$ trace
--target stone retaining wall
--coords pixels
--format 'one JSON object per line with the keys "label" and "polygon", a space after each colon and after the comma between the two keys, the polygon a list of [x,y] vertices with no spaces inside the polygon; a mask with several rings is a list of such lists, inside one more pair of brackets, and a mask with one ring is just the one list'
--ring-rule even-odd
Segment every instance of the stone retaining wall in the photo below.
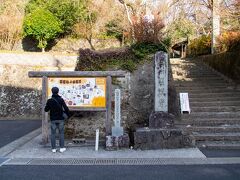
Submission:
{"label": "stone retaining wall", "polygon": [[[77,56],[52,55],[47,53],[46,54],[38,53],[24,53],[20,54],[0,53],[0,119],[41,119],[40,114],[41,116],[41,79],[28,77],[28,71],[53,70],[74,70],[77,59]],[[146,62],[145,64],[139,65],[138,69],[132,73],[127,73],[125,78],[121,78],[114,80],[113,91],[114,93],[115,88],[121,88],[122,94],[122,124],[124,127],[125,131],[132,130],[136,127],[142,127],[147,124],[149,115],[153,107],[153,66],[151,62]],[[82,137],[86,138],[95,136],[95,131],[98,127],[100,130],[100,135],[103,136],[105,129],[105,113],[81,112],[77,112],[68,122],[66,126],[66,133],[70,138],[77,137]],[[112,102],[112,107],[114,106],[114,102]],[[112,119],[114,118],[112,113]]]}
{"label": "stone retaining wall", "polygon": [[240,82],[240,52],[225,52],[227,53],[223,53],[212,55],[207,55],[198,57],[198,59],[202,61],[207,64],[214,69],[228,77],[236,81]]}

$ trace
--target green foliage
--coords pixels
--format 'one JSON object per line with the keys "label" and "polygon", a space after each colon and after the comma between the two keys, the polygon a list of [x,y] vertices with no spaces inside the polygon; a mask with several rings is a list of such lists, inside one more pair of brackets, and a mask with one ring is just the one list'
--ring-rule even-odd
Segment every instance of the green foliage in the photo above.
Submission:
{"label": "green foliage", "polygon": [[[146,43],[145,43],[136,43],[131,46],[131,48],[134,54],[138,59],[142,59],[144,58],[148,55],[156,53],[158,51],[165,51],[165,52],[167,51],[166,47],[163,46],[163,44]],[[166,46],[170,45],[169,44],[168,40],[166,40]]]}
{"label": "green foliage", "polygon": [[186,19],[177,19],[171,24],[167,27],[167,36],[171,38],[173,42],[177,42],[183,40],[181,39],[186,39],[188,37],[192,37],[190,36],[194,35],[195,29],[195,25],[190,21]]}
{"label": "green foliage", "polygon": [[188,56],[196,56],[210,54],[211,52],[211,37],[209,36],[205,36],[205,35],[190,41],[190,45],[189,43],[187,54],[188,52]]}
{"label": "green foliage", "polygon": [[112,37],[114,37],[120,41],[122,41],[123,33],[123,31],[122,27],[119,26],[120,22],[120,19],[115,19],[110,21],[105,25],[106,31],[106,35]]}
{"label": "green foliage", "polygon": [[40,7],[45,10],[50,12],[61,21],[64,33],[70,33],[74,24],[83,19],[86,15],[86,5],[87,1],[81,0],[60,0],[62,1],[56,0],[30,0],[27,6],[26,7],[26,14],[30,13],[34,11]]}
{"label": "green foliage", "polygon": [[138,63],[135,63],[137,62],[132,59],[128,59],[130,60],[126,60],[121,63],[120,66],[121,69],[126,70],[130,72],[133,72],[137,67]]}
{"label": "green foliage", "polygon": [[23,26],[24,32],[24,36],[31,36],[38,40],[39,44],[38,43],[38,47],[43,49],[47,46],[47,42],[50,40],[55,38],[58,34],[62,32],[62,25],[61,21],[57,18],[50,12],[47,10],[41,8],[37,8],[39,9],[36,9],[25,17]]}

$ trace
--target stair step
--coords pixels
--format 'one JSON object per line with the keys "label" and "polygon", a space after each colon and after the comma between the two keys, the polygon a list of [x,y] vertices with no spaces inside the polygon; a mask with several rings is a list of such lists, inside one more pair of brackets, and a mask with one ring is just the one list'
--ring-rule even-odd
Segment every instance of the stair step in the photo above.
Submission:
{"label": "stair step", "polygon": [[223,93],[189,93],[189,98],[199,98],[203,97],[201,98],[216,97],[214,98],[221,97],[239,97],[240,99],[240,93],[238,92],[233,93],[231,92],[225,92]]}
{"label": "stair step", "polygon": [[205,141],[203,142],[196,142],[196,146],[200,148],[213,149],[219,149],[223,150],[228,149],[239,149],[240,151],[240,142],[238,141],[213,141],[207,142],[209,141]]}
{"label": "stair step", "polygon": [[239,106],[223,106],[207,107],[191,107],[191,111],[194,112],[207,112],[205,111],[210,112],[236,112],[240,111],[240,103]]}
{"label": "stair step", "polygon": [[211,70],[207,67],[203,66],[199,66],[195,64],[183,64],[185,65],[179,64],[171,64],[172,68],[175,69],[182,69],[190,71],[195,71],[200,72],[198,71],[203,70],[209,71]]}
{"label": "stair step", "polygon": [[180,76],[187,76],[187,75],[191,77],[194,76],[198,77],[202,77],[206,75],[215,76],[213,77],[220,76],[217,73],[210,70],[210,71],[205,69],[205,71],[203,70],[199,72],[200,71],[193,70],[189,71],[185,68],[180,68],[176,66],[174,67],[172,67],[171,71],[173,75]]}
{"label": "stair step", "polygon": [[226,101],[222,100],[224,101],[217,101],[203,102],[193,101],[195,102],[191,101],[190,104],[191,109],[193,107],[214,107],[218,106],[216,107],[222,106],[226,107],[227,106],[240,106],[240,101]]}
{"label": "stair step", "polygon": [[191,90],[225,90],[229,89],[230,90],[234,90],[234,86],[227,86],[225,85],[216,87],[208,86],[187,86],[189,87],[177,86],[175,85],[176,90],[186,90],[184,91]]}
{"label": "stair step", "polygon": [[176,77],[174,78],[174,82],[179,83],[191,83],[189,82],[198,83],[228,83],[228,81],[225,81],[221,78],[215,78],[217,77],[212,78],[208,77],[209,78],[187,78],[183,77],[179,76],[181,77]]}
{"label": "stair step", "polygon": [[182,125],[189,126],[187,125],[196,126],[218,126],[223,125],[221,126],[234,125],[240,125],[240,118],[213,118],[209,119],[205,118],[206,119],[189,119],[187,120],[183,119],[180,121],[176,121],[175,124],[178,125]]}
{"label": "stair step", "polygon": [[210,87],[222,85],[223,86],[228,86],[230,83],[223,81],[206,80],[201,80],[203,81],[198,80],[194,81],[188,81],[178,80],[174,80],[174,84],[176,85],[187,86],[191,85],[194,86],[199,86],[201,85],[210,86]]}
{"label": "stair step", "polygon": [[[189,93],[193,93],[197,94],[202,93],[240,93],[240,91],[238,90],[233,90],[224,88],[226,89],[221,88],[223,89],[216,89],[210,88],[208,89],[203,89],[205,90],[201,89],[190,89],[186,91]],[[185,89],[177,89],[176,87],[176,91],[179,92],[181,92]]]}
{"label": "stair step", "polygon": [[173,80],[177,80],[186,79],[184,78],[189,79],[196,79],[196,80],[200,78],[200,80],[203,79],[211,78],[213,79],[217,77],[217,79],[220,79],[224,81],[224,79],[219,77],[215,74],[199,74],[201,75],[193,74],[188,74],[190,73],[186,74],[181,72],[175,72],[177,73],[171,75],[173,75]]}
{"label": "stair step", "polygon": [[187,74],[183,77],[190,78],[200,78],[198,77],[203,78],[213,78],[217,76],[216,74],[210,73],[208,74],[202,74],[198,75],[194,74],[196,75],[192,74]]}
{"label": "stair step", "polygon": [[190,105],[192,101],[193,102],[200,102],[198,103],[203,102],[217,102],[221,101],[228,102],[240,102],[240,97],[230,97],[232,96],[227,97],[221,96],[223,97],[217,97],[213,95],[212,97],[204,97],[206,98],[200,97],[191,97],[190,95],[189,99]]}
{"label": "stair step", "polygon": [[184,83],[180,84],[182,83],[178,84],[174,83],[175,88],[178,89],[188,90],[189,89],[214,89],[223,88],[230,87],[234,87],[233,85],[227,84],[222,84],[224,83],[218,84],[202,84],[194,83],[188,84]]}
{"label": "stair step", "polygon": [[228,125],[212,126],[181,126],[183,125],[179,126],[179,125],[176,127],[180,127],[186,130],[191,132],[208,133],[217,133],[228,132],[232,132],[236,133],[240,132],[240,124],[238,125]]}
{"label": "stair step", "polygon": [[196,141],[230,141],[228,140],[233,141],[237,141],[239,140],[240,142],[240,133],[203,133],[205,134],[199,133],[195,133],[193,134],[194,136]]}
{"label": "stair step", "polygon": [[182,118],[184,119],[188,119],[203,118],[240,118],[240,112],[194,112],[190,114],[182,114]]}
{"label": "stair step", "polygon": [[180,69],[174,70],[173,69],[172,73],[174,80],[178,80],[176,79],[180,78],[197,79],[195,80],[200,79],[207,79],[208,76],[211,79],[219,79],[224,80],[223,78],[215,73],[211,72],[206,72],[208,71],[202,72],[191,72],[187,71],[187,72],[183,70]]}
{"label": "stair step", "polygon": [[222,78],[218,76],[202,77],[203,76],[197,77],[190,77],[186,78],[188,77],[178,76],[176,77],[172,76],[174,77],[174,81],[181,81],[186,82],[191,81],[189,82],[196,81],[203,81],[208,80],[206,81],[210,80],[215,81],[220,81],[224,82],[226,81]]}

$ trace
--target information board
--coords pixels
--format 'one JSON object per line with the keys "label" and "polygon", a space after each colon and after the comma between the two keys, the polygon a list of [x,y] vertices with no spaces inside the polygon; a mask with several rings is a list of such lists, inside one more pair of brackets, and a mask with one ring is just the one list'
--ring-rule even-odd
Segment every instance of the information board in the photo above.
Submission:
{"label": "information board", "polygon": [[52,93],[51,92],[52,87],[58,87],[59,89],[59,94],[65,101],[68,107],[75,107],[73,108],[79,107],[100,108],[106,107],[106,78],[99,77],[95,78],[48,78],[48,98],[51,98]]}

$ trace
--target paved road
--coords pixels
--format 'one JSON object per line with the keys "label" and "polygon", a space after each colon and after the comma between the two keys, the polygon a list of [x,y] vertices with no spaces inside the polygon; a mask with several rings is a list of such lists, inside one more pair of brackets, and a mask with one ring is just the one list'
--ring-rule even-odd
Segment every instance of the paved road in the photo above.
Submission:
{"label": "paved road", "polygon": [[180,166],[173,165],[175,166],[0,166],[0,180],[41,180],[43,179],[48,180],[69,180],[67,179],[76,180],[141,180],[205,180],[240,180],[240,164],[236,165],[200,165],[188,166],[184,165]]}
{"label": "paved road", "polygon": [[39,120],[0,120],[0,148],[13,141],[40,127],[41,127],[41,121]]}
{"label": "paved road", "polygon": [[203,154],[207,157],[209,158],[216,157],[240,157],[240,150],[238,149],[233,149],[231,150],[232,149],[227,150],[229,149],[223,150],[217,150],[213,149],[215,150],[207,149],[200,149]]}

